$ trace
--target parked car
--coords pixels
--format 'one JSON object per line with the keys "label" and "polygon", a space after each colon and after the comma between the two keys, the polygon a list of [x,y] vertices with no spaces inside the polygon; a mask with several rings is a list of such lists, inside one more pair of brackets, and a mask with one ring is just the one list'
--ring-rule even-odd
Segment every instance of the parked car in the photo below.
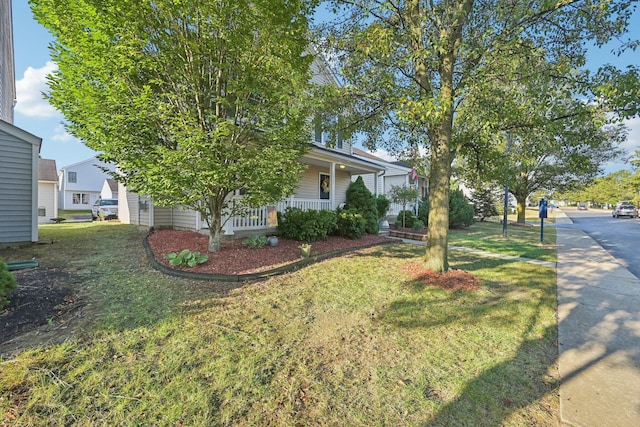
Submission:
{"label": "parked car", "polygon": [[578,206],[578,210],[587,210],[587,207],[585,203],[580,203]]}
{"label": "parked car", "polygon": [[638,218],[638,209],[633,205],[623,204],[618,206],[613,210],[612,215],[615,219],[622,216],[627,216],[631,218]]}
{"label": "parked car", "polygon": [[99,219],[103,220],[112,219],[118,219],[118,199],[98,199],[95,203],[92,208],[92,216],[93,220]]}

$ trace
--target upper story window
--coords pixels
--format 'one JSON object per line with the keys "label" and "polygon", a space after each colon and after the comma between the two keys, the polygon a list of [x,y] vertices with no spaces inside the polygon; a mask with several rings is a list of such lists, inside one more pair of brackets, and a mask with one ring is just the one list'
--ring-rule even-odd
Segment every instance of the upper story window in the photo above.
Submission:
{"label": "upper story window", "polygon": [[[314,141],[320,144],[333,146],[339,149],[343,149],[343,139],[340,133],[338,133],[336,138],[335,145],[330,144],[330,136],[329,132],[325,131],[325,127],[319,117],[314,120]],[[329,118],[329,123],[333,125],[337,122],[337,117],[333,116]]]}
{"label": "upper story window", "polygon": [[77,183],[77,172],[71,171],[69,171],[68,174],[68,182],[71,183]]}

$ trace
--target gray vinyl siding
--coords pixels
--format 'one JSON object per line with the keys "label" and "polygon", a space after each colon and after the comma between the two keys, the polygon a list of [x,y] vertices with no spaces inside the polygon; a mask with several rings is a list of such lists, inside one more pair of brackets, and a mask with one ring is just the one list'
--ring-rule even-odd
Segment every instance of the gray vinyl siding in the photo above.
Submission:
{"label": "gray vinyl siding", "polygon": [[172,226],[172,221],[174,209],[165,207],[154,206],[154,222],[153,226],[156,228],[167,228]]}
{"label": "gray vinyl siding", "polygon": [[22,141],[10,135],[0,132],[0,243],[27,242],[32,240],[33,207],[34,201],[37,196],[34,192],[33,148],[32,144]]}
{"label": "gray vinyl siding", "polygon": [[197,213],[191,210],[173,209],[172,214],[172,224],[174,228],[178,229],[182,229],[197,230]]}

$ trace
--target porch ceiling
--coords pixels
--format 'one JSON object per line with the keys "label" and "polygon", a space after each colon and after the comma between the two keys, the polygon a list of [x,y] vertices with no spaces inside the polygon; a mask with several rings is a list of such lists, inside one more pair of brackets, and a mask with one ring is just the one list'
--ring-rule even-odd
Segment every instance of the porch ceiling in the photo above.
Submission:
{"label": "porch ceiling", "polygon": [[344,170],[349,172],[352,174],[363,174],[378,173],[386,170],[386,168],[382,166],[344,154],[324,150],[314,147],[313,150],[301,158],[302,162],[310,165],[314,165],[322,167],[330,168],[331,163],[336,163],[336,170]]}

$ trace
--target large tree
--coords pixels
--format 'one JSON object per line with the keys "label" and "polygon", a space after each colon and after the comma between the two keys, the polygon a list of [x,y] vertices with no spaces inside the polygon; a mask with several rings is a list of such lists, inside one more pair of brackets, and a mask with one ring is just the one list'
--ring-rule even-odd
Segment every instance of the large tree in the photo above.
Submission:
{"label": "large tree", "polygon": [[[423,0],[335,0],[338,21],[326,26],[325,38],[337,54],[346,83],[342,99],[352,101],[356,129],[365,132],[367,145],[374,146],[379,138],[426,146],[430,158],[429,195],[429,232],[425,265],[439,272],[448,270],[448,208],[452,163],[460,151],[479,141],[491,141],[490,134],[516,126],[520,116],[503,113],[499,101],[507,95],[512,98],[529,77],[518,73],[516,67],[504,67],[507,61],[540,57],[538,73],[562,82],[576,97],[599,98],[602,90],[606,90],[607,101],[628,108],[627,114],[635,114],[638,100],[615,90],[623,84],[632,89],[638,76],[609,69],[607,74],[590,75],[578,70],[585,64],[586,42],[604,43],[626,31],[631,1],[525,1]],[[628,80],[619,77],[632,75]]]}
{"label": "large tree", "polygon": [[[50,52],[59,69],[50,77],[48,99],[66,118],[69,132],[100,153],[101,158],[118,166],[116,178],[134,191],[150,196],[161,206],[188,207],[201,213],[210,229],[209,251],[218,250],[224,219],[246,211],[247,207],[274,202],[291,193],[303,168],[298,158],[309,148],[310,130],[308,123],[310,64],[313,58],[308,49],[308,17],[312,10],[312,1],[274,0],[226,0],[209,2],[164,0],[29,0],[36,18],[55,37]],[[247,193],[240,199],[231,197],[243,190]]]}

